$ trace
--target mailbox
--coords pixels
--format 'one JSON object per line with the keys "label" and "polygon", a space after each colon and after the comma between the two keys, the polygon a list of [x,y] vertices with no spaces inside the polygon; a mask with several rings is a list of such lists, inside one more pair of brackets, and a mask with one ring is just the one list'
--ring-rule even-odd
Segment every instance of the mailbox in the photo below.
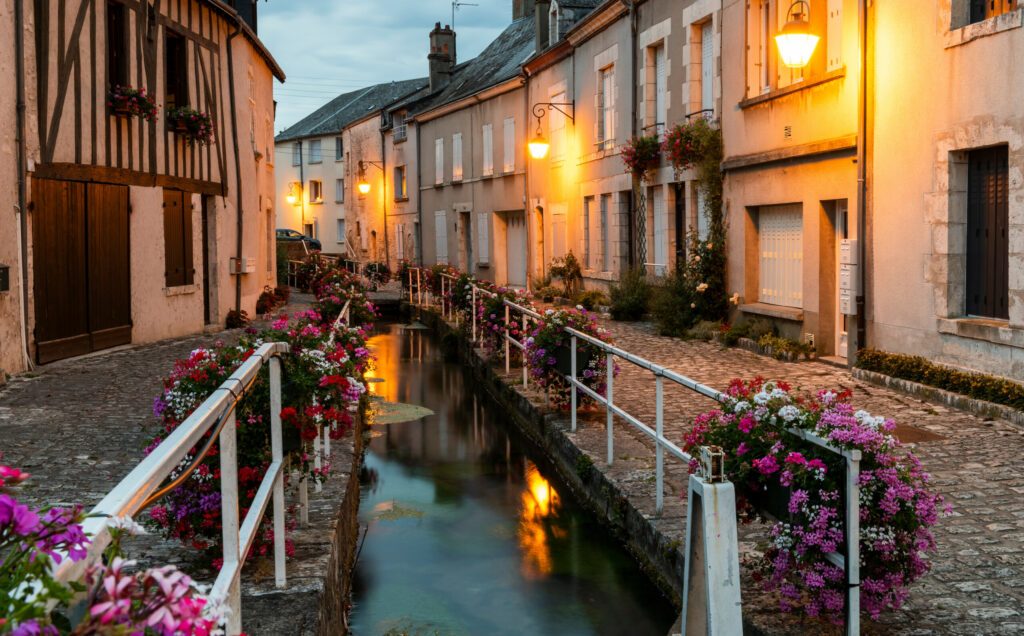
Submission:
{"label": "mailbox", "polygon": [[0,264],[0,292],[6,292],[10,290],[10,270],[9,266],[4,264]]}
{"label": "mailbox", "polygon": [[859,281],[858,270],[858,266],[854,265],[845,265],[840,265],[838,290],[849,292],[854,295],[858,294]]}
{"label": "mailbox", "polygon": [[856,315],[856,305],[853,294],[847,291],[841,291],[839,297],[839,305],[840,311],[843,315],[852,316]]}
{"label": "mailbox", "polygon": [[840,265],[858,265],[858,260],[857,241],[854,239],[842,239],[840,242]]}

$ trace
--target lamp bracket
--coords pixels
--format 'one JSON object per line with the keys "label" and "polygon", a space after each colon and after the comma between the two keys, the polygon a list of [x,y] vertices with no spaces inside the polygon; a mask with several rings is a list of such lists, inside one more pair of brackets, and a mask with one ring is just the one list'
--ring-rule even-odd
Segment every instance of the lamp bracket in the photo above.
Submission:
{"label": "lamp bracket", "polygon": [[[544,102],[538,103],[533,106],[533,114],[537,119],[539,124],[542,117],[550,110],[556,110],[564,116],[569,118],[575,124],[575,101],[568,103],[558,103]],[[569,109],[571,113],[565,110]]]}
{"label": "lamp bracket", "polygon": [[377,168],[383,172],[384,168],[382,162],[371,161],[359,160],[358,168],[360,172],[364,172],[366,164],[373,166]]}

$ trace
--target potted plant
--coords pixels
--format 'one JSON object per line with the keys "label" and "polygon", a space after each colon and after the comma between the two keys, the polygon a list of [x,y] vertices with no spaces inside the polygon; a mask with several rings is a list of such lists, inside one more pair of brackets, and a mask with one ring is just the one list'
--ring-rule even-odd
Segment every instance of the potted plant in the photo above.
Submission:
{"label": "potted plant", "polygon": [[677,174],[701,162],[701,160],[716,153],[716,147],[721,145],[721,131],[708,120],[701,117],[675,126],[667,134],[662,148]]}
{"label": "potted plant", "polygon": [[661,158],[661,144],[656,135],[632,137],[627,144],[623,146],[621,153],[622,159],[626,166],[626,171],[641,180],[646,180],[649,174],[659,167]]}
{"label": "potted plant", "polygon": [[[526,339],[526,353],[531,377],[537,385],[547,390],[552,401],[559,408],[568,408],[571,402],[571,386],[566,377],[571,374],[571,335],[564,330],[568,327],[604,342],[611,342],[607,331],[599,327],[591,315],[580,306],[574,309],[545,311],[543,318]],[[607,372],[602,363],[605,358],[600,348],[593,344],[577,339],[577,377],[594,392],[602,395],[605,389]],[[613,370],[613,374],[617,374],[617,365]]]}
{"label": "potted plant", "polygon": [[168,126],[177,134],[185,138],[190,145],[194,144],[205,145],[212,143],[213,135],[213,127],[212,120],[209,114],[198,111],[187,106],[182,106],[168,109],[166,115]]}
{"label": "potted plant", "polygon": [[153,98],[148,95],[145,88],[136,89],[131,87],[121,86],[115,86],[109,93],[107,104],[114,116],[131,117],[139,117],[148,121],[153,121],[157,114],[158,107]]}

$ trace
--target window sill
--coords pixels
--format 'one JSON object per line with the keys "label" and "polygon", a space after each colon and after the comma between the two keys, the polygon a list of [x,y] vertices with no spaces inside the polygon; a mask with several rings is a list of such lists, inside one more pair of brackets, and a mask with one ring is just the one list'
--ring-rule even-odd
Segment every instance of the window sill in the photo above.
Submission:
{"label": "window sill", "polygon": [[200,286],[197,284],[190,284],[192,285],[187,285],[163,288],[163,290],[165,297],[170,297],[188,295],[196,293],[200,290]]}
{"label": "window sill", "polygon": [[945,35],[945,49],[962,45],[977,39],[1018,28],[1024,26],[1024,7],[1020,7],[1014,11],[948,31]]}
{"label": "window sill", "polygon": [[394,145],[398,145],[406,142],[408,138],[409,137],[393,137],[393,143]]}
{"label": "window sill", "polygon": [[481,176],[481,180],[486,180],[493,179],[495,176],[493,172],[491,173],[484,174]]}
{"label": "window sill", "polygon": [[610,271],[584,270],[583,274],[584,278],[587,278],[609,282],[615,282],[618,280],[614,273]]}
{"label": "window sill", "polygon": [[490,268],[490,264],[486,262],[479,262],[475,264],[476,269],[488,269]]}
{"label": "window sill", "polygon": [[811,79],[807,79],[792,85],[766,93],[742,100],[738,104],[741,109],[749,108],[754,106],[772,101],[807,89],[825,84],[845,77],[846,71],[844,67],[827,72],[823,75]]}
{"label": "window sill", "polygon": [[322,160],[318,160],[314,161],[312,160],[308,162],[311,165],[318,165],[323,163]]}
{"label": "window sill", "polygon": [[994,344],[1024,349],[1024,328],[1010,326],[1009,322],[1004,319],[972,318],[947,319],[943,318],[938,319],[937,328],[940,333],[977,340],[987,341]]}
{"label": "window sill", "polygon": [[398,197],[400,198],[395,198],[393,202],[398,203],[408,202],[410,198],[406,197]]}
{"label": "window sill", "polygon": [[800,308],[775,305],[764,303],[751,303],[738,306],[742,313],[759,315],[786,320],[801,322],[804,320],[804,311]]}
{"label": "window sill", "polygon": [[325,202],[322,200],[318,200],[316,201],[309,201],[308,204],[311,205],[321,205]]}

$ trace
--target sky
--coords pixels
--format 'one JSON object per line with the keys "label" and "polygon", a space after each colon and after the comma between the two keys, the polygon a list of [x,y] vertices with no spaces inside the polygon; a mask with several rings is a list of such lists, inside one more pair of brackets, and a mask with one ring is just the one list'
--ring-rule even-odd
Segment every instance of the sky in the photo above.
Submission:
{"label": "sky", "polygon": [[[450,23],[452,18],[452,0],[266,0],[259,3],[259,36],[288,77],[283,85],[275,81],[275,98],[278,102],[275,133],[297,122],[337,95],[379,83],[427,76],[428,34],[436,22]],[[474,57],[511,22],[512,0],[472,0],[477,6],[461,6],[456,13],[457,53],[460,62]]]}

